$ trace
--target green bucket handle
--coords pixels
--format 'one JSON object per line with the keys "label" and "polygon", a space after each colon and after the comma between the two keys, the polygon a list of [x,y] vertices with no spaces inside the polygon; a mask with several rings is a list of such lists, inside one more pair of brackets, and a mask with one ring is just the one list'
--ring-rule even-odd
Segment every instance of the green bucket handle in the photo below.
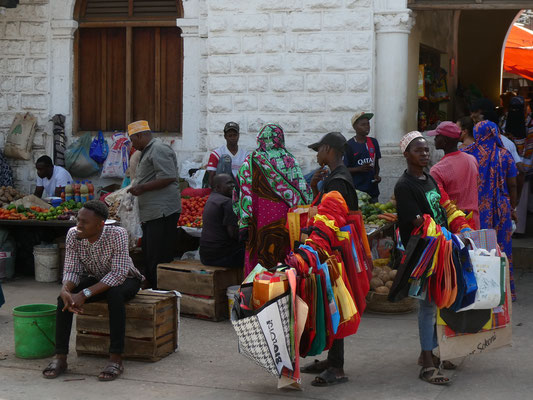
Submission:
{"label": "green bucket handle", "polygon": [[48,336],[35,320],[33,320],[32,325],[35,325],[47,340],[55,347],[55,342],[51,340]]}

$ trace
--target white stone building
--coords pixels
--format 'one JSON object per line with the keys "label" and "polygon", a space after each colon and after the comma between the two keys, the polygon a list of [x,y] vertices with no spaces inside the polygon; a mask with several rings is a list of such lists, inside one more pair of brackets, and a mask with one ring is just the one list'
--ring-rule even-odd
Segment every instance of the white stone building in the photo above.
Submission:
{"label": "white stone building", "polygon": [[[404,167],[398,148],[399,137],[417,127],[417,72],[421,45],[429,46],[439,53],[442,66],[447,69],[453,64],[448,83],[452,101],[440,107],[452,118],[454,114],[453,93],[463,75],[467,84],[479,75],[468,71],[488,68],[487,64],[477,65],[476,48],[462,49],[468,41],[462,35],[475,36],[468,28],[483,35],[497,31],[499,36],[490,42],[492,63],[498,66],[503,41],[510,24],[527,1],[459,0],[438,1],[416,0],[184,0],[175,2],[179,11],[171,24],[180,28],[183,42],[181,100],[178,132],[161,134],[172,143],[180,160],[201,161],[209,150],[223,143],[222,128],[231,119],[241,125],[241,143],[250,148],[254,146],[256,133],[264,122],[279,122],[285,130],[287,148],[300,159],[305,172],[314,166],[314,154],[305,147],[329,131],[340,131],[348,137],[354,134],[349,120],[356,110],[373,111],[372,129],[382,148],[383,200],[391,194],[391,188]],[[31,112],[38,117],[38,127],[34,142],[34,159],[45,153],[52,154],[52,126],[49,120],[54,114],[65,114],[67,135],[70,141],[81,132],[80,121],[79,68],[75,57],[79,43],[76,32],[84,26],[93,29],[119,26],[102,15],[102,20],[84,24],[75,17],[88,3],[102,8],[102,0],[21,0],[16,8],[4,9],[0,17],[0,132],[3,138],[17,112]],[[35,174],[32,162],[13,161],[17,186],[27,191],[33,190]],[[494,98],[499,84],[496,73],[477,84]],[[139,6],[149,7],[150,1],[132,0],[110,1],[118,7],[129,7],[131,16]],[[148,17],[149,21],[131,20],[122,26],[145,27],[159,24]],[[127,99],[124,124],[139,113]],[[497,21],[486,25],[489,16]],[[126,34],[126,44],[131,40],[131,34]],[[170,26],[167,19],[161,26]]]}

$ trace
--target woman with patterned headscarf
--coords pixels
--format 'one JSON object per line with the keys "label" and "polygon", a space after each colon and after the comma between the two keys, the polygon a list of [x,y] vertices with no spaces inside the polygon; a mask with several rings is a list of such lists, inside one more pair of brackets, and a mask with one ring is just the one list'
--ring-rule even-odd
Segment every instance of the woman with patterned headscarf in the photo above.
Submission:
{"label": "woman with patterned headscarf", "polygon": [[511,282],[510,280],[513,302],[516,298],[513,276],[512,257],[512,219],[516,220],[515,208],[517,204],[517,168],[511,155],[504,147],[500,137],[498,127],[495,123],[486,120],[474,125],[474,135],[475,143],[460,150],[475,156],[479,166],[479,175],[478,198],[481,229],[496,229],[498,243],[509,259]]}
{"label": "woman with patterned headscarf", "polygon": [[245,277],[258,263],[267,268],[273,267],[284,260],[289,250],[289,234],[286,228],[286,215],[290,208],[299,205],[309,204],[312,199],[312,193],[306,182],[299,166],[293,155],[285,149],[284,132],[278,124],[267,124],[260,131],[257,137],[257,149],[247,157],[237,176],[240,187],[234,207],[235,212],[239,218],[239,227],[241,231],[241,237],[246,238]]}

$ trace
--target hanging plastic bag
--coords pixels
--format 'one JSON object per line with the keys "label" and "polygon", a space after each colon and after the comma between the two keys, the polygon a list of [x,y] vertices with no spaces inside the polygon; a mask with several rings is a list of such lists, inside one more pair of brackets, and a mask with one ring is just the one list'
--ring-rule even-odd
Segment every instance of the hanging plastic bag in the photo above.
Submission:
{"label": "hanging plastic bag", "polygon": [[104,163],[108,155],[109,151],[109,147],[107,142],[105,139],[102,131],[99,131],[97,136],[92,141],[89,154],[91,158],[99,164]]}
{"label": "hanging plastic bag", "polygon": [[123,132],[118,132],[113,134],[112,138],[113,142],[110,152],[105,161],[102,169],[101,178],[118,178],[122,179],[125,177],[125,173],[128,168],[129,158],[129,150],[131,146],[131,143],[127,135]]}
{"label": "hanging plastic bag", "polygon": [[[129,193],[124,193],[122,199],[118,212],[119,218],[120,216],[121,226],[128,231],[130,248],[136,247],[139,238],[141,238],[143,234],[140,221],[137,197]],[[121,190],[129,189],[129,187]]]}
{"label": "hanging plastic bag", "polygon": [[84,178],[96,174],[99,170],[99,166],[89,155],[91,144],[91,137],[90,133],[86,133],[68,147],[65,153],[65,161],[66,169],[75,177]]}

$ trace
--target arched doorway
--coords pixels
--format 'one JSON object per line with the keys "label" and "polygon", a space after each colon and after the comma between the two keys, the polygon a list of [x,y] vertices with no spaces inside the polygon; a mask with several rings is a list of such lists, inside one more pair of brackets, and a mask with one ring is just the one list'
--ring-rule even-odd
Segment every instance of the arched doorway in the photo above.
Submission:
{"label": "arched doorway", "polygon": [[181,133],[182,103],[183,48],[180,28],[176,27],[176,18],[182,17],[183,13],[181,1],[169,0],[150,2],[139,0],[120,0],[111,2],[103,0],[77,0],[73,18],[78,21],[78,29],[75,34],[74,51],[74,116],[73,131],[104,131],[123,130],[131,120],[146,119],[154,131],[169,133],[175,136]]}

